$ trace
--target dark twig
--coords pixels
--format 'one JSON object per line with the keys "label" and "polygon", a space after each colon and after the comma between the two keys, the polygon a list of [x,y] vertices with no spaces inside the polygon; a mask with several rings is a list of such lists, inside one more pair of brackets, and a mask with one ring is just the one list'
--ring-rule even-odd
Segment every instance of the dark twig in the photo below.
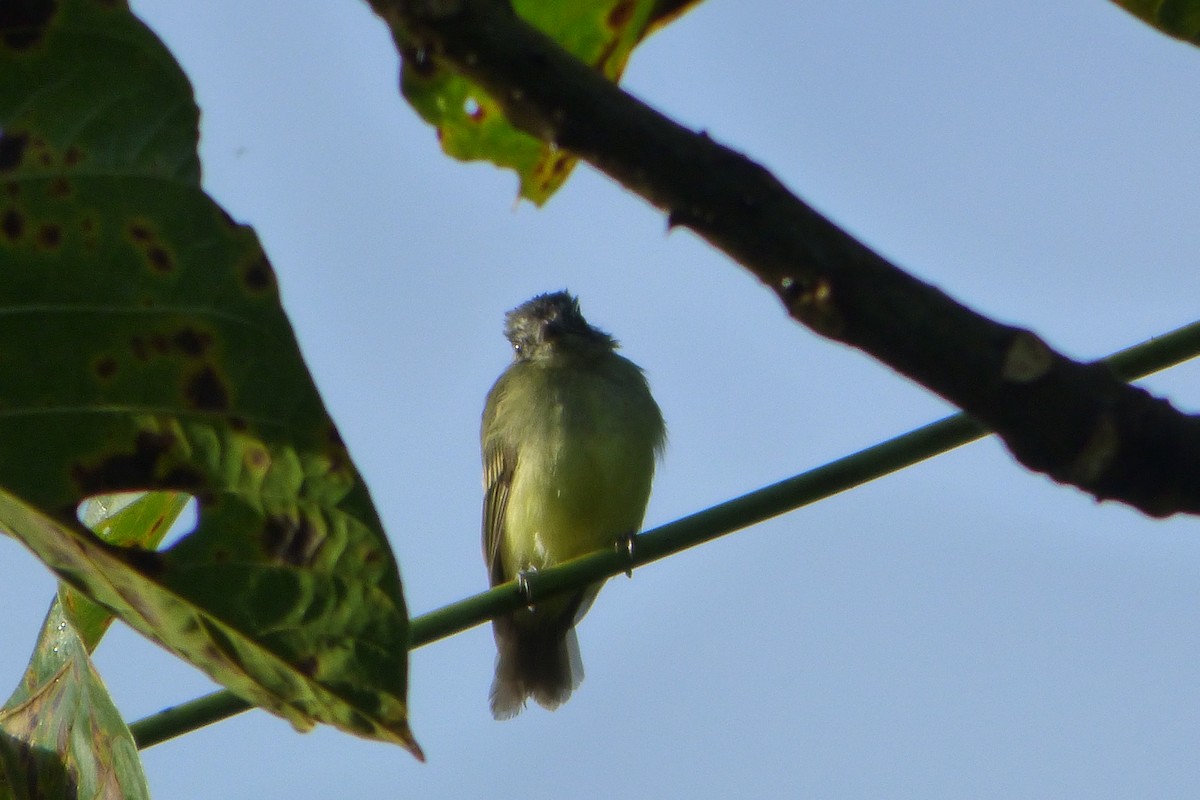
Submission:
{"label": "dark twig", "polygon": [[1105,365],[1078,363],[1052,350],[1033,333],[991,321],[888,262],[792,194],[769,171],[704,135],[685,129],[619,89],[524,22],[501,0],[370,0],[376,11],[390,23],[397,40],[477,82],[501,104],[512,123],[526,132],[578,155],[667,213],[670,226],[687,226],[743,265],[776,293],[791,315],[817,333],[858,348],[952,402],[998,434],[1021,464],[1104,499],[1120,500],[1153,516],[1200,512],[1200,418],[1184,415],[1165,401],[1124,383]]}

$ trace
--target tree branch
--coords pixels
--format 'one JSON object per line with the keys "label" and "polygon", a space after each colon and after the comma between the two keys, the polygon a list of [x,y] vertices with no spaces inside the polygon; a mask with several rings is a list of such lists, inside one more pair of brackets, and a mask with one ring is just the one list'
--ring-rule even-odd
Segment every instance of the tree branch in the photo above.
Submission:
{"label": "tree branch", "polygon": [[686,226],[743,265],[775,292],[791,316],[820,335],[854,346],[933,391],[995,431],[1022,465],[1086,490],[1098,499],[1120,500],[1152,516],[1200,512],[1200,418],[1180,413],[1167,401],[1121,382],[1106,365],[1079,363],[1053,351],[1033,333],[991,321],[888,262],[795,196],[764,168],[702,134],[685,129],[624,92],[517,17],[504,0],[370,0],[374,10],[390,24],[402,52],[417,48],[440,64],[469,77],[493,96],[516,127],[578,155],[667,213],[670,226]]}

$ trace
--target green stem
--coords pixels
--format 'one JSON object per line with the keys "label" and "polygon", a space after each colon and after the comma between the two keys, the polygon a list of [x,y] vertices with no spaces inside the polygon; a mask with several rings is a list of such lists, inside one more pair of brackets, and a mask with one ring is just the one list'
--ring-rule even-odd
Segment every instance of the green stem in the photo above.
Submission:
{"label": "green stem", "polygon": [[[632,553],[616,550],[600,551],[528,576],[526,595],[513,583],[505,584],[413,619],[410,628],[410,647],[414,649],[473,627],[501,613],[557,593],[593,583],[804,506],[904,468],[986,436],[988,431],[966,415],[956,414],[809,471],[637,535]],[[129,727],[139,748],[145,748],[252,708],[249,704],[227,691],[219,691],[137,721]],[[1124,381],[1140,378],[1200,355],[1200,321],[1117,353],[1104,360]]]}
{"label": "green stem", "polygon": [[170,707],[133,723],[129,727],[137,746],[142,749],[219,721],[251,709],[252,705],[227,690],[221,690],[176,706]]}

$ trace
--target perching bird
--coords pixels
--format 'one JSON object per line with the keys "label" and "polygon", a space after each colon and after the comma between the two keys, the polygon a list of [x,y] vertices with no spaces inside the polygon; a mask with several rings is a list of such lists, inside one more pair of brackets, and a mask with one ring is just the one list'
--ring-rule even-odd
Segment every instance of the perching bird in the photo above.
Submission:
{"label": "perching bird", "polygon": [[[596,550],[610,547],[640,530],[650,491],[656,461],[665,446],[665,424],[640,367],[615,352],[618,344],[610,335],[587,324],[576,299],[565,291],[537,296],[507,314],[505,331],[515,358],[488,393],[481,429],[485,495],[483,510],[483,552],[493,586],[515,579],[521,573],[547,568]],[[583,671],[574,627],[589,608],[601,586],[599,582],[578,593],[552,598],[494,619],[493,626],[498,652],[495,679],[490,692],[491,710],[497,720],[518,715],[529,697],[551,711],[566,701],[582,679]]]}

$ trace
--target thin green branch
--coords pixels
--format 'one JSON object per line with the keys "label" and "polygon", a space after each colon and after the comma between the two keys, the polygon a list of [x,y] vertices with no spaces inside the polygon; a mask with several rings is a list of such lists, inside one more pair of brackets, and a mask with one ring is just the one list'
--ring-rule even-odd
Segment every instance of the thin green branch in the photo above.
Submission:
{"label": "thin green branch", "polygon": [[129,727],[137,746],[142,749],[214,723],[251,709],[253,705],[227,690],[220,690],[174,707],[170,707],[133,723]]}
{"label": "thin green branch", "polygon": [[[505,584],[413,619],[410,630],[410,647],[414,649],[484,623],[496,614],[613,576],[831,496],[989,435],[984,427],[964,414],[956,414],[801,474],[637,535],[632,553],[621,550],[600,551],[528,577],[526,595],[513,583]],[[129,726],[139,747],[145,748],[252,708],[249,704],[229,692],[220,691],[158,713]],[[1200,356],[1200,321],[1109,356],[1104,362],[1123,380],[1134,380]]]}

